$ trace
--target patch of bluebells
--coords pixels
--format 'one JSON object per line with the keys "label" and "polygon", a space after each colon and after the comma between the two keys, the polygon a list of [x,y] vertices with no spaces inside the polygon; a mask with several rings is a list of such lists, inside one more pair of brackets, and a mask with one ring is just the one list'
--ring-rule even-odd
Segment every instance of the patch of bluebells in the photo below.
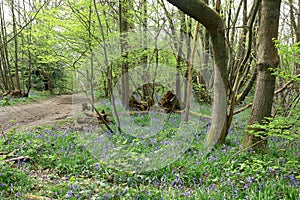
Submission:
{"label": "patch of bluebells", "polygon": [[254,177],[247,177],[246,180],[246,184],[244,185],[244,189],[246,189],[250,188],[250,185],[255,181]]}
{"label": "patch of bluebells", "polygon": [[295,175],[293,174],[291,174],[288,176],[289,178],[290,183],[289,181],[290,186],[298,187],[300,183],[300,179],[295,178]]}

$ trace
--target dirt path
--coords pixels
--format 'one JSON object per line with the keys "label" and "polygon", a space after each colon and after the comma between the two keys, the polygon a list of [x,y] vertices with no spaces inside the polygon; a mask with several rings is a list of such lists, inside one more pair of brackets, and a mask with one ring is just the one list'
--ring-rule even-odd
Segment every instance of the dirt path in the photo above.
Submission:
{"label": "dirt path", "polygon": [[61,120],[67,119],[73,117],[74,111],[81,109],[81,104],[87,100],[84,96],[76,95],[61,95],[46,100],[35,102],[29,104],[16,106],[12,106],[0,107],[0,134],[3,130],[4,133],[14,128],[19,129],[27,128],[42,125],[52,124],[56,123]]}

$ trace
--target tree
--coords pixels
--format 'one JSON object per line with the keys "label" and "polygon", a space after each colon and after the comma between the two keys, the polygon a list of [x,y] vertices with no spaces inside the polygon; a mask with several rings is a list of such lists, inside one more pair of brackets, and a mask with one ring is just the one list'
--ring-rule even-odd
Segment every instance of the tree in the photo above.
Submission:
{"label": "tree", "polygon": [[122,85],[121,83],[122,90],[121,88],[122,97],[122,101],[123,105],[127,108],[129,107],[129,93],[130,93],[129,89],[129,85],[128,68],[129,70],[128,61],[128,51],[127,53],[128,46],[127,39],[127,35],[130,28],[129,9],[131,5],[130,1],[126,0],[119,0],[119,16],[120,36],[121,56],[122,56],[121,69],[121,75],[122,73],[121,80]]}
{"label": "tree", "polygon": [[[279,20],[280,12],[280,8],[281,0],[263,0],[262,3],[261,14],[259,28],[259,43],[257,52],[258,56],[258,61],[257,65],[258,75],[257,79],[254,99],[250,117],[248,124],[251,125],[257,123],[262,123],[265,118],[271,116],[273,98],[274,94],[275,86],[275,77],[272,73],[272,69],[274,69],[278,67],[279,62],[277,49],[275,47],[273,39],[278,37],[278,32]],[[248,128],[244,135],[243,140],[243,145],[246,147],[254,146],[258,148],[263,150],[266,148],[267,140],[265,139],[265,135],[256,136],[250,133],[250,129],[256,132],[260,130]]]}
{"label": "tree", "polygon": [[215,11],[208,6],[205,2],[198,0],[188,0],[184,1],[178,0],[167,0],[172,4],[177,7],[182,11],[192,17],[198,21],[206,27],[210,34],[213,48],[213,53],[216,66],[214,70],[214,89],[213,114],[211,126],[207,139],[207,145],[212,147],[216,143],[224,143],[227,133],[227,97],[226,93],[228,88],[228,78],[227,63],[228,59],[227,48],[225,40],[224,27],[224,23],[220,15]]}

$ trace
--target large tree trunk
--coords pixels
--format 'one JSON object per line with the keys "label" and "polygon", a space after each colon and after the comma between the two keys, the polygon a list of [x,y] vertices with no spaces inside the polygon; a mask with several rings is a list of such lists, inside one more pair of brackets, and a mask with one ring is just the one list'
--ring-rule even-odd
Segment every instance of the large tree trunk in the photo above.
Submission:
{"label": "large tree trunk", "polygon": [[[263,119],[267,117],[271,116],[272,105],[274,93],[275,85],[275,77],[271,72],[270,68],[276,68],[279,62],[277,50],[274,45],[273,38],[277,38],[278,34],[278,30],[281,0],[263,0],[262,3],[261,16],[259,28],[259,34],[258,59],[258,63],[257,67],[258,73],[254,100],[250,117],[248,124],[251,125],[255,123],[262,123]],[[249,128],[245,133],[243,139],[243,145],[246,147],[254,146],[262,150],[266,149],[267,140],[262,139],[266,136],[262,135],[261,137],[249,134]]]}
{"label": "large tree trunk", "polygon": [[179,8],[180,10],[189,15],[202,24],[207,28],[210,34],[213,47],[213,51],[216,67],[214,70],[214,93],[213,110],[212,125],[206,141],[208,146],[212,146],[218,143],[224,143],[227,133],[226,129],[227,123],[227,96],[226,94],[228,86],[227,81],[228,83],[227,61],[228,61],[227,47],[225,42],[224,29],[224,23],[222,19],[219,14],[208,6],[206,4],[204,1],[196,0],[188,0],[184,1],[180,0],[169,0],[167,1]]}

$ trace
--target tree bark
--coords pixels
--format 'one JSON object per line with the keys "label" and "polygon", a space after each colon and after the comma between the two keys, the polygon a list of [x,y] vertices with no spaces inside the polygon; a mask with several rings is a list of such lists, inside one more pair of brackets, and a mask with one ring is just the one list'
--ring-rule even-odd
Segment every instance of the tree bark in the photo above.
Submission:
{"label": "tree bark", "polygon": [[224,23],[222,19],[219,14],[208,6],[206,4],[204,1],[196,0],[188,0],[184,1],[180,0],[167,0],[172,4],[177,7],[182,11],[192,17],[207,28],[210,34],[213,47],[213,53],[216,66],[214,70],[214,92],[213,111],[213,115],[212,119],[211,126],[206,142],[208,146],[213,146],[217,143],[224,143],[227,134],[226,130],[227,120],[227,98],[228,80],[227,63],[228,59],[227,48],[225,40],[224,27]]}
{"label": "tree bark", "polygon": [[199,24],[200,23],[196,22],[193,39],[193,44],[191,54],[189,60],[188,77],[187,95],[185,101],[186,106],[185,111],[184,119],[187,123],[189,117],[190,107],[190,101],[192,90],[192,80],[193,70],[194,60],[195,50],[197,39],[197,34],[199,30]]}
{"label": "tree bark", "polygon": [[129,29],[128,14],[129,5],[129,1],[127,0],[119,0],[119,14],[120,32],[120,36],[121,54],[122,58],[121,67],[121,91],[122,101],[123,107],[124,105],[127,110],[129,107],[129,85],[128,68],[129,70],[128,61],[128,54],[127,50],[128,48],[127,37],[127,33]]}
{"label": "tree bark", "polygon": [[[19,72],[18,59],[18,38],[16,37],[14,37],[14,60],[15,78],[15,83],[13,84],[16,84],[15,87],[18,91],[21,91],[20,84]],[[12,0],[11,3],[11,8],[13,24],[13,34],[16,35],[17,35],[17,25],[15,13],[15,8],[14,1]]]}
{"label": "tree bark", "polygon": [[[251,125],[257,123],[262,123],[265,118],[271,116],[272,105],[274,93],[275,85],[275,77],[269,68],[273,69],[277,67],[279,63],[278,53],[273,41],[274,38],[277,38],[278,34],[278,29],[280,12],[280,8],[281,0],[263,0],[262,3],[260,23],[259,27],[259,31],[258,60],[257,71],[258,69],[258,74],[254,99],[250,117],[248,124]],[[254,148],[258,148],[262,150],[266,150],[267,140],[265,139],[265,135],[255,136],[249,133],[250,130],[259,131],[259,130],[252,129],[248,128],[244,135],[243,140],[243,144],[246,148],[255,144]]]}

